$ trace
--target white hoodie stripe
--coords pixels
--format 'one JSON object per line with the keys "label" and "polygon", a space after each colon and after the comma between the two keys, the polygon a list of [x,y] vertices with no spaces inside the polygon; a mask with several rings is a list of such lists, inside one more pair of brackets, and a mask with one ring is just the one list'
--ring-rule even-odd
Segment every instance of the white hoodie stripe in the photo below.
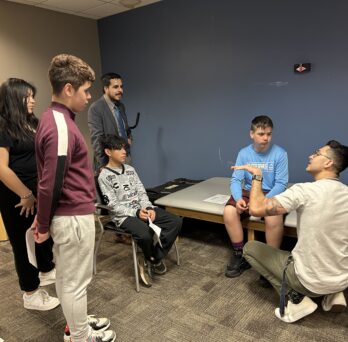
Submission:
{"label": "white hoodie stripe", "polygon": [[57,111],[53,110],[53,113],[55,121],[57,127],[58,137],[58,147],[57,145],[58,156],[67,156],[68,146],[68,128],[63,114]]}

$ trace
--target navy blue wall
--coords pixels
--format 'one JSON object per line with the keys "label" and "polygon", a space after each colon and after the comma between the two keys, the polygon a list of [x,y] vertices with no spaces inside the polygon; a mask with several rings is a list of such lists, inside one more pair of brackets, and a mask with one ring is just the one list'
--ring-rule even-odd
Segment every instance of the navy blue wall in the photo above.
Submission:
{"label": "navy blue wall", "polygon": [[[241,1],[225,0],[165,0],[155,4],[103,19],[98,22],[103,72],[114,71],[123,75],[125,86],[124,100],[130,121],[133,122],[137,111],[142,113],[140,125],[134,132],[133,161],[145,186],[157,185],[171,179],[180,177],[203,179],[215,176],[230,176],[229,166],[234,162],[239,149],[249,143],[249,128],[251,119],[260,113],[272,116],[275,126],[273,141],[286,149],[289,155],[290,181],[295,182],[311,180],[305,171],[308,155],[332,137],[348,145],[347,123],[348,19],[348,4],[347,0],[282,0],[245,0]],[[294,75],[293,63],[312,62],[312,71],[308,74]],[[348,184],[348,171],[342,173],[342,180]]]}

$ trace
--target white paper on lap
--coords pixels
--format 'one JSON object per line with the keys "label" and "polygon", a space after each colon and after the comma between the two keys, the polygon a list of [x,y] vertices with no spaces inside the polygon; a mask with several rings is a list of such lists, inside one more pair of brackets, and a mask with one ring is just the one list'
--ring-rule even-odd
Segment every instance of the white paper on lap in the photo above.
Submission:
{"label": "white paper on lap", "polygon": [[155,246],[158,242],[161,247],[162,247],[161,241],[160,240],[161,228],[156,225],[152,222],[150,218],[148,218],[149,226],[154,232],[153,238],[154,244]]}

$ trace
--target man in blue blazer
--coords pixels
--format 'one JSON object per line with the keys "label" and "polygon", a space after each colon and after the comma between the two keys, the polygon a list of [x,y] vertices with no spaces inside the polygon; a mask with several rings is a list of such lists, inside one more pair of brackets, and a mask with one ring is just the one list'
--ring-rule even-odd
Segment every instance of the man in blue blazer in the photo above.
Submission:
{"label": "man in blue blazer", "polygon": [[124,138],[128,143],[127,153],[128,157],[126,161],[127,165],[131,163],[130,156],[130,146],[132,141],[132,137],[129,129],[127,117],[125,111],[125,106],[121,101],[123,94],[123,84],[121,76],[115,73],[107,73],[102,76],[103,92],[104,94],[96,101],[92,103],[88,111],[88,124],[91,137],[91,140],[94,151],[94,164],[96,173],[99,173],[101,169],[108,161],[99,143],[100,137],[105,134],[113,134]]}

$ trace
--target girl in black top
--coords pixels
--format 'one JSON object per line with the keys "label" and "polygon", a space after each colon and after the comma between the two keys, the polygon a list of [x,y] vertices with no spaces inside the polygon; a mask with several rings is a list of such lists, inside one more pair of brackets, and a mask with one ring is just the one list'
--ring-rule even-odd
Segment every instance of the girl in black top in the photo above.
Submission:
{"label": "girl in black top", "polygon": [[18,275],[20,288],[24,291],[23,297],[25,309],[49,310],[59,305],[58,299],[48,295],[46,291],[39,289],[40,282],[39,271],[41,276],[41,285],[54,282],[55,273],[52,250],[52,239],[35,247],[38,269],[29,263],[27,252],[25,236],[26,231],[32,224],[35,212],[37,179],[34,139],[38,120],[33,113],[35,102],[34,98],[36,91],[35,87],[23,80],[15,78],[10,78],[0,86],[0,209],[4,224],[13,250],[16,269]]}

